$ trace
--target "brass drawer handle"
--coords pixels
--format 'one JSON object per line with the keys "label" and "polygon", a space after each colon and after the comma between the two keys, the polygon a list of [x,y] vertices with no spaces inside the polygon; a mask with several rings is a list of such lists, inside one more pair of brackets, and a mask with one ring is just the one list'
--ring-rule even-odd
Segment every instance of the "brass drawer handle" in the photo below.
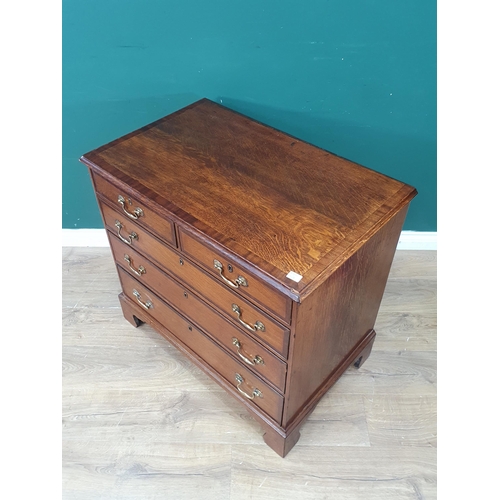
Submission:
{"label": "brass drawer handle", "polygon": [[144,213],[142,209],[138,207],[132,212],[128,212],[125,206],[125,199],[122,195],[118,195],[118,202],[122,207],[123,211],[132,219],[136,220],[140,217],[144,215]]}
{"label": "brass drawer handle", "polygon": [[218,270],[222,279],[233,288],[238,288],[241,286],[247,287],[248,286],[248,282],[247,281],[244,277],[240,275],[234,282],[230,280],[223,275],[223,266],[221,262],[215,259],[214,260],[214,268]]}
{"label": "brass drawer handle", "polygon": [[264,364],[262,357],[258,355],[254,356],[250,356],[251,358],[253,357],[253,360],[248,358],[240,352],[241,345],[240,341],[236,338],[233,337],[232,341],[233,345],[235,345],[237,349],[237,353],[247,364],[251,365]]}
{"label": "brass drawer handle", "polygon": [[263,323],[259,321],[256,321],[256,322],[253,326],[247,323],[241,319],[241,311],[240,307],[236,304],[232,304],[232,311],[236,313],[237,314],[237,318],[240,323],[248,329],[255,332],[256,331],[260,331],[265,332],[265,327]]}
{"label": "brass drawer handle", "polygon": [[141,275],[146,273],[146,272],[145,268],[141,265],[136,269],[132,266],[132,260],[129,255],[125,254],[124,257],[124,259],[127,263],[128,261],[128,266],[137,276],[141,276]]}
{"label": "brass drawer handle", "polygon": [[256,397],[263,397],[261,391],[256,388],[253,391],[251,395],[250,395],[240,388],[240,386],[244,381],[243,377],[240,374],[236,373],[235,378],[238,384],[237,385],[237,390],[247,398],[251,400],[252,400]]}
{"label": "brass drawer handle", "polygon": [[126,238],[123,237],[120,232],[123,227],[122,223],[116,219],[115,224],[116,228],[117,226],[118,232],[118,237],[125,243],[129,245],[132,245],[133,240],[137,240],[139,238],[138,237],[137,233],[133,232]]}
{"label": "brass drawer handle", "polygon": [[132,293],[136,298],[138,302],[144,309],[148,310],[153,308],[153,305],[151,301],[144,302],[141,300],[141,296],[140,294],[137,290],[133,289]]}

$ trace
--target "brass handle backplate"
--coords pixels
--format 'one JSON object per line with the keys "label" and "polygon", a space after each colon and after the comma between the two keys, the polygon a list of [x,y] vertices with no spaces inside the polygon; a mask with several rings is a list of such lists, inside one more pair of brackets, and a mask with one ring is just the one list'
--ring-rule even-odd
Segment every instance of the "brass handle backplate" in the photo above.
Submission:
{"label": "brass handle backplate", "polygon": [[241,311],[240,307],[236,304],[232,304],[232,311],[236,313],[237,314],[237,318],[240,323],[248,329],[252,331],[258,331],[265,332],[265,327],[263,323],[259,321],[258,321],[253,325],[251,325],[247,323],[241,319]]}
{"label": "brass handle backplate", "polygon": [[237,349],[237,353],[240,357],[242,359],[248,364],[251,365],[264,364],[263,358],[262,357],[258,355],[254,356],[250,355],[250,358],[254,358],[250,360],[248,356],[247,358],[240,350],[242,346],[241,347],[241,343],[237,338],[233,337],[232,340],[233,345],[235,345]]}
{"label": "brass handle backplate", "polygon": [[137,240],[139,238],[138,237],[137,233],[133,232],[126,238],[121,235],[121,229],[123,228],[123,224],[119,221],[117,219],[115,222],[115,226],[117,227],[118,231],[117,235],[123,242],[129,245],[132,245],[133,240]]}
{"label": "brass handle backplate", "polygon": [[125,199],[122,195],[118,195],[118,202],[121,206],[126,215],[132,219],[136,220],[140,217],[144,215],[144,213],[142,209],[138,207],[132,212],[127,211],[125,204]]}
{"label": "brass handle backplate", "polygon": [[140,276],[146,273],[146,272],[145,268],[141,265],[136,269],[134,268],[132,264],[132,260],[129,255],[125,254],[124,256],[124,260],[128,263],[128,267],[138,276]]}
{"label": "brass handle backplate", "polygon": [[248,283],[246,279],[242,276],[238,276],[234,282],[230,280],[223,275],[223,266],[221,262],[215,259],[214,260],[214,268],[218,270],[220,275],[224,282],[225,282],[229,285],[234,288],[238,288],[241,286],[248,287]]}
{"label": "brass handle backplate", "polygon": [[151,301],[144,302],[141,300],[141,296],[139,292],[136,290],[134,288],[132,292],[138,302],[144,309],[148,310],[153,308],[153,305]]}
{"label": "brass handle backplate", "polygon": [[251,395],[250,395],[240,388],[241,384],[245,382],[243,378],[240,374],[236,373],[235,378],[237,382],[237,390],[247,398],[251,400],[252,400],[256,397],[263,397],[262,393],[259,389],[255,388],[252,393]]}

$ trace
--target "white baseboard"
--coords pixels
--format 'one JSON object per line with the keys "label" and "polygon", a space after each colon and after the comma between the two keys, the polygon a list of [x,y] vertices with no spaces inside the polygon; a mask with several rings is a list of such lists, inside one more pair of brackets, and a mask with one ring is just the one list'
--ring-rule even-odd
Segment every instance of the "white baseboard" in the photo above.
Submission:
{"label": "white baseboard", "polygon": [[104,229],[62,229],[62,247],[109,247],[109,242]]}
{"label": "white baseboard", "polygon": [[397,247],[397,250],[437,250],[437,232],[404,231],[402,231]]}
{"label": "white baseboard", "polygon": [[[109,243],[104,229],[62,229],[62,247],[109,247]],[[399,250],[437,250],[437,232],[402,231],[397,248]]]}

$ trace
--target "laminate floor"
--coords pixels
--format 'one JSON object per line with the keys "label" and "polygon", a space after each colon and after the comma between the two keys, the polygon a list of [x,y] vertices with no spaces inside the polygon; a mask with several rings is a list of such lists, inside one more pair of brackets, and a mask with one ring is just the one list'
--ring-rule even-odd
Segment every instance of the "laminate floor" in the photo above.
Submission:
{"label": "laminate floor", "polygon": [[261,427],[231,397],[146,324],[136,330],[123,318],[117,297],[120,287],[109,248],[63,248],[63,394],[63,500],[121,499],[230,500],[249,499],[339,499],[436,499],[436,251],[397,251],[376,325],[377,336],[371,356],[360,369],[350,368],[324,397],[301,429],[301,439],[284,460],[263,443]]}

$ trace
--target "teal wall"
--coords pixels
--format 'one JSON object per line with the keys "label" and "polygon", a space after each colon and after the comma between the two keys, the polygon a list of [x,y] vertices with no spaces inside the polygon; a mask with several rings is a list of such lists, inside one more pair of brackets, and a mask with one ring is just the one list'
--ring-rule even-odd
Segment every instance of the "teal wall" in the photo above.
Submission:
{"label": "teal wall", "polygon": [[404,230],[436,231],[436,0],[291,0],[275,2],[259,0],[135,0],[63,0],[63,228],[96,228],[102,225],[86,168],[77,161],[82,154],[201,98],[206,97],[323,148],[415,186],[420,193],[412,202]]}

